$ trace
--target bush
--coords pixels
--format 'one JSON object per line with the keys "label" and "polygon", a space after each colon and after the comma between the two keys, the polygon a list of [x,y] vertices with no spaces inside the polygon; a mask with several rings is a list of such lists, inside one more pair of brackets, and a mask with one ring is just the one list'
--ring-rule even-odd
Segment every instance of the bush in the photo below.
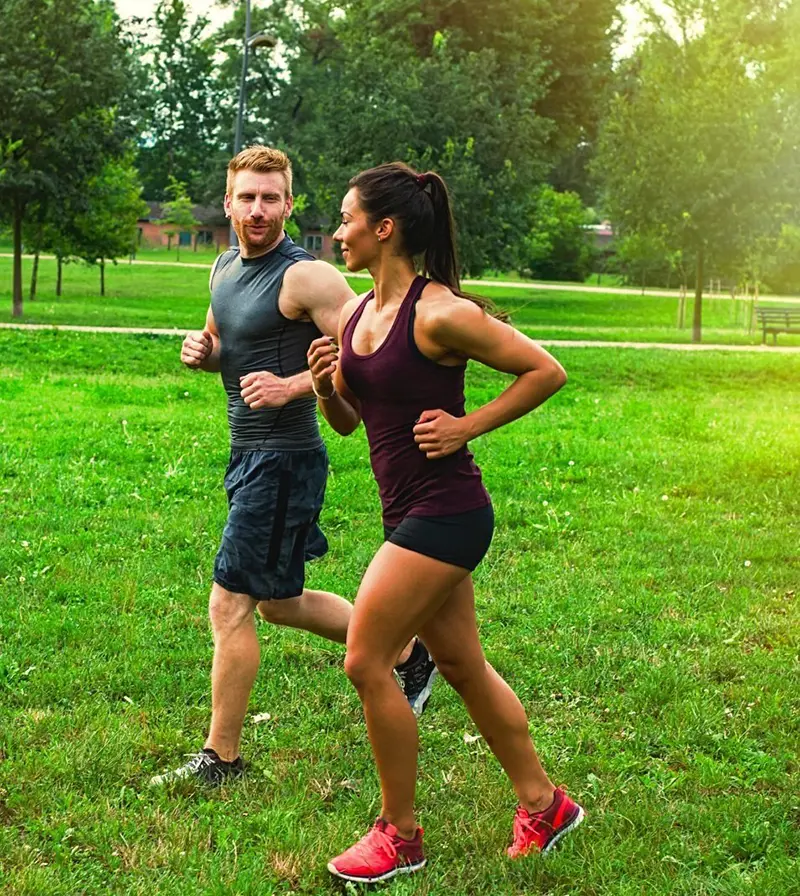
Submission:
{"label": "bush", "polygon": [[576,193],[558,191],[545,184],[532,199],[528,219],[527,233],[521,239],[518,249],[518,267],[521,274],[547,280],[558,280],[583,282],[592,269],[595,252],[592,235],[585,227],[589,222],[589,214]]}

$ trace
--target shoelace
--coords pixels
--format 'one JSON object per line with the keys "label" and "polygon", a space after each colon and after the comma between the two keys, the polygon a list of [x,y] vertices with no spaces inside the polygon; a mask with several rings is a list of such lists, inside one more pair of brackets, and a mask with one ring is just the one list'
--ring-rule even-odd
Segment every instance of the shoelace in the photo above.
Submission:
{"label": "shoelace", "polygon": [[210,766],[215,764],[213,758],[210,754],[201,751],[201,752],[194,754],[187,754],[192,756],[186,766],[193,771],[197,771],[205,767]]}
{"label": "shoelace", "polygon": [[351,848],[353,853],[359,858],[370,864],[370,850],[377,847],[383,850],[392,860],[396,858],[397,854],[397,850],[390,836],[387,832],[376,825]]}
{"label": "shoelace", "polygon": [[405,691],[407,684],[411,683],[416,686],[421,685],[425,680],[427,668],[427,657],[424,658],[414,663],[411,667],[401,670],[395,670],[398,678]]}
{"label": "shoelace", "polygon": [[542,813],[531,814],[523,810],[518,810],[514,819],[513,832],[515,845],[525,838],[527,832],[535,836],[541,833],[541,828],[545,826],[553,830],[553,825],[542,817]]}

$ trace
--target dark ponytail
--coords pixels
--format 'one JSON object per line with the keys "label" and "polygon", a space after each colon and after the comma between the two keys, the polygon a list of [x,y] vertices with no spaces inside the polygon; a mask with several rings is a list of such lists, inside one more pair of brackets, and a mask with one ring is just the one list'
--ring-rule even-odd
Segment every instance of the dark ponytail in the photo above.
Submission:
{"label": "dark ponytail", "polygon": [[455,227],[448,190],[443,178],[436,172],[417,173],[403,162],[394,162],[363,171],[350,180],[349,186],[358,190],[360,204],[373,224],[385,218],[393,218],[400,232],[403,248],[411,257],[422,257],[422,275],[448,287],[455,295],[468,299],[496,318],[507,321],[509,315],[498,310],[488,299],[463,292],[460,285],[459,270],[455,240]]}

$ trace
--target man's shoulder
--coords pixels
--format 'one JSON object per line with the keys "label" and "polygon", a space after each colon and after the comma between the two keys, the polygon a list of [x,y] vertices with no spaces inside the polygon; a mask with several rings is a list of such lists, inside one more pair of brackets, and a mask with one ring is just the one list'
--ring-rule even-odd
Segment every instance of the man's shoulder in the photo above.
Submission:
{"label": "man's shoulder", "polygon": [[229,267],[239,256],[239,251],[238,247],[231,247],[219,255],[214,261],[210,270],[209,279],[209,290],[213,291],[215,279],[218,275]]}
{"label": "man's shoulder", "polygon": [[286,258],[294,262],[315,261],[315,257],[305,249],[297,244],[287,235],[285,235],[282,242],[279,247],[280,254]]}
{"label": "man's shoulder", "polygon": [[306,260],[292,265],[286,272],[280,295],[281,310],[289,317],[302,317],[313,311],[328,308],[339,309],[346,300],[352,297],[353,293],[344,277],[333,265],[321,260]]}
{"label": "man's shoulder", "polygon": [[299,260],[286,271],[284,282],[293,291],[313,293],[321,287],[328,287],[333,284],[340,285],[344,280],[343,275],[332,265],[325,261],[311,258],[309,259]]}

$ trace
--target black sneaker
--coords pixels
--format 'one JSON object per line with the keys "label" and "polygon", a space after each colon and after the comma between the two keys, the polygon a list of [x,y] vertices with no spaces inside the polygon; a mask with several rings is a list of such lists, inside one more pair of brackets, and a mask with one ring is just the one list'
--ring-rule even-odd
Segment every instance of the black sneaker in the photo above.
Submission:
{"label": "black sneaker", "polygon": [[232,762],[225,762],[212,748],[204,748],[201,752],[192,755],[187,763],[174,770],[150,778],[150,785],[157,786],[181,780],[193,779],[197,782],[211,786],[219,786],[228,781],[241,777],[244,772],[244,765],[240,756]]}
{"label": "black sneaker", "polygon": [[416,717],[420,717],[424,711],[430,697],[434,681],[438,673],[435,663],[422,642],[417,638],[414,647],[410,656],[403,664],[395,667],[395,674]]}

